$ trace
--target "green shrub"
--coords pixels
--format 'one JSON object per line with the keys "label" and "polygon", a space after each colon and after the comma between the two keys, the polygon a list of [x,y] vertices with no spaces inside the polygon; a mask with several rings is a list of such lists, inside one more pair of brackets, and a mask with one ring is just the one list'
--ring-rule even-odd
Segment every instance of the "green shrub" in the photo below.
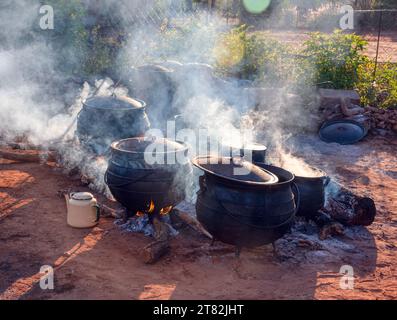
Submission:
{"label": "green shrub", "polygon": [[304,47],[303,54],[307,56],[308,62],[313,66],[315,83],[320,86],[324,86],[336,89],[352,89],[356,87],[359,81],[358,68],[363,64],[368,62],[368,58],[363,54],[367,42],[359,36],[352,34],[343,34],[339,31],[335,31],[333,34],[327,34],[315,33],[311,34],[310,39],[305,42]]}
{"label": "green shrub", "polygon": [[218,69],[225,74],[245,79],[257,80],[264,82],[271,83],[275,85],[287,80],[290,75],[288,69],[290,64],[287,61],[291,49],[278,41],[263,35],[259,36],[254,33],[250,34],[246,25],[243,25],[223,35],[214,50],[214,54]]}
{"label": "green shrub", "polygon": [[123,45],[117,38],[122,35],[123,30],[117,30],[112,32],[113,36],[107,36],[106,23],[103,22],[107,19],[102,13],[96,24],[92,25],[88,25],[86,21],[88,14],[86,7],[78,0],[49,0],[44,2],[54,7],[55,21],[54,30],[48,31],[37,31],[41,34],[46,37],[51,46],[59,57],[59,70],[67,74],[76,74],[80,76],[87,76],[101,74],[112,68],[112,64],[117,54],[118,50]]}
{"label": "green shrub", "polygon": [[343,34],[339,31],[329,34],[315,33],[311,34],[310,39],[305,42],[302,49],[294,49],[275,40],[265,34],[254,33],[250,34],[247,26],[241,26],[226,33],[221,37],[214,51],[218,69],[221,73],[225,74],[258,81],[265,85],[280,86],[288,85],[298,91],[314,86],[338,89],[357,89],[361,97],[363,105],[368,104],[384,108],[397,106],[397,64],[389,63],[379,64],[375,79],[374,74],[375,62],[364,54],[366,42],[359,36],[352,34]]}
{"label": "green shrub", "polygon": [[360,95],[362,104],[376,106],[382,108],[397,107],[397,63],[384,63],[378,65],[376,74],[374,77],[375,61],[368,61],[367,63],[360,66],[358,70],[359,77],[359,81],[357,85],[357,89]]}

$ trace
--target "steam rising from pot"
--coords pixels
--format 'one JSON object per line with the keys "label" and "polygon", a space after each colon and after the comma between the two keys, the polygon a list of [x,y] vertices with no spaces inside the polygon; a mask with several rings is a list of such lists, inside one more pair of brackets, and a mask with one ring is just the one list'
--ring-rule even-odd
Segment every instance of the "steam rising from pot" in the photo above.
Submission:
{"label": "steam rising from pot", "polygon": [[[225,31],[225,20],[214,13],[209,17],[207,13],[199,14],[185,14],[182,26],[169,24],[175,14],[175,6],[180,4],[179,0],[167,1],[163,9],[164,16],[170,17],[158,25],[145,22],[151,9],[150,4],[139,1],[124,2],[125,9],[112,12],[124,26],[130,36],[125,47],[113,64],[120,66],[118,74],[130,90],[130,94],[134,96],[134,83],[128,83],[131,69],[148,64],[159,64],[173,71],[168,79],[172,84],[173,95],[170,107],[178,111],[187,128],[194,130],[205,128],[215,140],[247,143],[256,141],[274,146],[281,156],[284,164],[290,162],[301,170],[308,170],[303,160],[298,160],[283,150],[283,139],[290,134],[307,128],[311,122],[312,110],[296,97],[290,97],[289,92],[293,89],[288,82],[281,90],[257,88],[262,83],[250,84],[234,79],[227,81],[221,79],[211,66],[215,63],[214,48]],[[70,62],[74,59],[73,55],[63,54],[53,49],[40,33],[33,33],[34,26],[38,23],[39,0],[18,0],[4,5],[0,12],[0,124],[0,136],[5,140],[12,140],[24,134],[32,143],[48,146],[72,126],[65,140],[73,140],[75,127],[73,122],[81,108],[83,100],[94,93],[104,75],[98,75],[95,81],[80,83],[72,76],[56,71],[60,59]],[[63,157],[65,168],[79,167],[83,172],[94,179],[93,188],[104,191],[103,174],[106,169],[106,161],[94,160],[82,149],[73,144],[63,143],[52,144]],[[108,95],[112,93],[114,83],[109,78],[97,94]],[[158,95],[153,91],[152,101],[165,101],[164,91]],[[119,5],[120,1],[106,1],[107,8],[111,10]],[[142,21],[131,18],[134,12],[139,13]],[[180,32],[189,36],[177,38],[178,28],[184,29]],[[118,89],[118,94],[125,94],[128,89]],[[170,40],[164,43],[165,32]],[[163,43],[159,49],[153,45]],[[175,37],[170,36],[169,32],[175,32]],[[27,35],[31,41],[24,41]],[[157,119],[161,122],[167,119]]]}

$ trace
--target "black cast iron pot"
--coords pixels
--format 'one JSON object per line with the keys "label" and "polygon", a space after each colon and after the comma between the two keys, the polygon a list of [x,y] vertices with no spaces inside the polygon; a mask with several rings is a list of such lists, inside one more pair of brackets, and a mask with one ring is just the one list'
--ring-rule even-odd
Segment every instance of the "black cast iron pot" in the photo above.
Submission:
{"label": "black cast iron pot", "polygon": [[311,167],[311,171],[314,173],[310,176],[301,176],[295,175],[295,179],[294,181],[299,191],[300,197],[300,207],[297,213],[297,216],[302,216],[308,219],[315,217],[320,209],[324,207],[325,199],[325,187],[329,184],[330,179],[325,172],[319,169]]}
{"label": "black cast iron pot", "polygon": [[185,145],[165,139],[132,138],[114,142],[111,146],[111,156],[105,177],[105,181],[115,199],[128,209],[129,217],[133,216],[139,212],[156,214],[160,213],[161,209],[175,205],[185,199],[185,191],[188,185],[192,170],[191,165],[187,157],[187,153],[188,149]]}
{"label": "black cast iron pot", "polygon": [[262,164],[259,167],[278,177],[278,181],[267,182],[261,183],[257,181],[253,183],[251,179],[244,181],[241,176],[241,180],[215,174],[206,165],[201,163],[200,158],[196,158],[192,163],[204,171],[204,176],[200,177],[200,185],[196,205],[197,218],[204,226],[217,240],[240,247],[254,247],[271,243],[278,239],[290,230],[299,202],[292,192],[294,175],[283,169]]}
{"label": "black cast iron pot", "polygon": [[150,126],[145,110],[146,105],[145,102],[127,97],[117,97],[113,96],[107,97],[96,96],[88,99],[83,103],[83,107],[78,117],[77,124],[77,134],[81,143],[95,153],[102,154],[107,150],[112,142],[131,137],[143,136]]}

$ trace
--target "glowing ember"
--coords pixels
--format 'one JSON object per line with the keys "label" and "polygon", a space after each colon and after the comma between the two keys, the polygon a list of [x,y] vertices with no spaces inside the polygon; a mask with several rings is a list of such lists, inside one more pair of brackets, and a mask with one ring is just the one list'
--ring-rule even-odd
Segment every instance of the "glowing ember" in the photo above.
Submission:
{"label": "glowing ember", "polygon": [[143,217],[145,214],[149,214],[153,213],[155,209],[155,205],[153,201],[154,200],[151,200],[147,207],[148,207],[148,209],[144,211],[137,211],[136,215],[139,217]]}
{"label": "glowing ember", "polygon": [[141,211],[137,211],[136,215],[139,217],[143,217],[145,214],[145,213]]}
{"label": "glowing ember", "polygon": [[169,206],[162,208],[160,211],[160,215],[164,215],[162,216],[169,214],[173,208],[173,206]]}

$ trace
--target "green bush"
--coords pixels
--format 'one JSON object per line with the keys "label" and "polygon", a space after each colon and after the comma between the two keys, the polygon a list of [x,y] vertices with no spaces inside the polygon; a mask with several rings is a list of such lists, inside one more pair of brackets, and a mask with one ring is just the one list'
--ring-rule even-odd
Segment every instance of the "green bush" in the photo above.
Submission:
{"label": "green bush", "polygon": [[317,85],[321,87],[325,86],[336,89],[352,89],[357,86],[359,79],[358,70],[361,65],[368,62],[368,58],[363,53],[367,42],[359,36],[352,34],[344,34],[339,31],[335,31],[334,33],[330,34],[315,33],[311,34],[310,39],[305,42],[304,46],[303,53],[307,58],[308,63],[312,65],[314,72],[314,80]]}
{"label": "green bush", "polygon": [[117,54],[118,50],[123,45],[117,38],[122,35],[123,30],[117,30],[112,32],[112,36],[107,35],[106,16],[100,12],[98,15],[100,17],[94,25],[89,25],[86,21],[89,14],[86,8],[80,0],[48,0],[44,2],[54,7],[55,21],[54,30],[48,31],[37,31],[45,37],[59,57],[59,70],[67,74],[75,74],[81,76],[86,76],[102,74],[112,68],[112,64]]}
{"label": "green bush", "polygon": [[312,34],[310,39],[305,43],[304,54],[308,57],[307,60],[313,67],[315,83],[320,87],[328,87],[336,89],[355,89],[359,92],[362,104],[376,106],[382,108],[387,108],[397,106],[397,64],[389,63],[379,64],[376,74],[374,76],[375,65],[374,61],[364,54],[364,50],[367,42],[357,35],[351,34],[342,34],[339,30],[330,35],[317,33]]}
{"label": "green bush", "polygon": [[314,86],[326,88],[343,89],[357,89],[361,97],[363,105],[368,104],[384,108],[397,106],[397,64],[385,63],[378,66],[378,70],[374,79],[375,62],[364,54],[366,42],[360,36],[352,34],[344,34],[339,31],[330,34],[314,33],[310,35],[310,39],[305,42],[302,49],[294,49],[275,40],[263,33],[248,33],[248,27],[244,25],[234,29],[222,36],[214,50],[214,54],[218,69],[223,74],[257,81],[264,85],[279,86],[289,86],[300,92],[304,89]]}
{"label": "green bush", "polygon": [[368,61],[367,63],[360,66],[358,70],[359,77],[359,81],[357,85],[357,89],[360,95],[362,104],[376,106],[382,108],[397,107],[397,63],[385,63],[378,65],[376,75],[374,75],[375,65],[374,61]]}
{"label": "green bush", "polygon": [[256,80],[276,85],[287,80],[290,76],[288,59],[291,49],[278,41],[263,35],[259,36],[254,33],[249,33],[247,25],[243,25],[223,35],[214,50],[214,54],[218,69],[225,74],[245,79]]}

